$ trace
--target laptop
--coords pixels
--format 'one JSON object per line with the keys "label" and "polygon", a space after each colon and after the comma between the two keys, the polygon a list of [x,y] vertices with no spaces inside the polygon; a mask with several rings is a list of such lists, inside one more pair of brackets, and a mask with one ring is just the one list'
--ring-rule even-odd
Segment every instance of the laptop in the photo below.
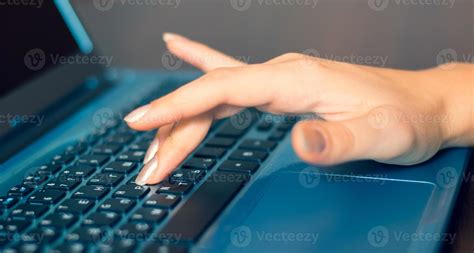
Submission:
{"label": "laptop", "polygon": [[[166,94],[202,74],[194,71],[147,71],[113,68],[110,64],[113,60],[94,49],[94,44],[68,0],[44,1],[40,6],[10,3],[0,7],[2,25],[0,88],[0,252],[323,252],[438,252],[444,244],[453,242],[457,236],[446,231],[461,184],[469,153],[468,149],[452,149],[443,151],[427,162],[410,167],[379,164],[372,161],[358,161],[330,167],[321,167],[304,164],[292,151],[289,134],[293,125],[303,117],[269,115],[250,109],[228,119],[215,122],[203,143],[164,181],[157,185],[139,186],[133,182],[142,166],[143,156],[155,133],[133,131],[124,124],[122,117],[137,107]],[[169,56],[169,65],[177,61]]]}

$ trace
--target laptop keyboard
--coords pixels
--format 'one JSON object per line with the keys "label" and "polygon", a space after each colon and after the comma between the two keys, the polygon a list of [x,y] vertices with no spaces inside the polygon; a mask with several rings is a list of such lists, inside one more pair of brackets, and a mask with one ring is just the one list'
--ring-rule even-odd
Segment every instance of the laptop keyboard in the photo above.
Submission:
{"label": "laptop keyboard", "polygon": [[[152,186],[139,186],[133,183],[141,167],[146,150],[155,136],[154,132],[137,132],[130,129],[119,119],[110,120],[106,126],[95,130],[87,137],[68,147],[62,152],[52,157],[51,162],[38,167],[25,177],[22,183],[10,189],[5,197],[0,197],[0,248],[7,252],[187,252],[224,209],[266,159],[291,128],[294,122],[275,123],[268,120],[258,120],[258,113],[254,111],[245,111],[249,121],[245,126],[237,125],[230,120],[218,122],[212,128],[207,138],[167,180]],[[249,131],[259,132],[262,138],[254,139],[245,137]]]}

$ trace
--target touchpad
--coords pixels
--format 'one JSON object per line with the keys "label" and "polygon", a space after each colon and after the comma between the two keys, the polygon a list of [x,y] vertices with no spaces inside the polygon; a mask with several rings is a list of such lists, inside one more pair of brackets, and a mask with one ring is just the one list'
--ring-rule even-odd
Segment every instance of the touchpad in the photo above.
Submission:
{"label": "touchpad", "polygon": [[261,198],[244,221],[233,233],[235,237],[228,251],[266,252],[380,252],[381,248],[385,252],[402,252],[408,248],[410,240],[403,240],[403,236],[415,233],[419,222],[434,187],[429,183],[388,180],[350,176],[340,176],[325,174],[309,174],[293,172],[281,172],[276,174],[273,180],[265,189]]}

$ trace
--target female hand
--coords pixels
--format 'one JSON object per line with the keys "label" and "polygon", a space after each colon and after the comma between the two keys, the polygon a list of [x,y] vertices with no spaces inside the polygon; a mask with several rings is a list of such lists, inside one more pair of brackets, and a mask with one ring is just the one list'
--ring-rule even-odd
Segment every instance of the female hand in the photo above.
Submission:
{"label": "female hand", "polygon": [[313,164],[328,165],[354,160],[369,159],[389,164],[410,165],[424,161],[433,156],[441,148],[472,144],[472,101],[467,103],[472,95],[472,66],[458,63],[449,70],[438,68],[420,71],[408,71],[370,67],[326,60],[295,53],[285,54],[260,64],[247,65],[199,43],[175,34],[165,34],[164,39],[171,53],[208,73],[169,94],[133,111],[125,119],[130,127],[139,130],[159,129],[156,139],[152,143],[145,159],[146,164],[136,180],[137,184],[155,184],[166,178],[205,137],[213,120],[233,115],[246,107],[255,107],[259,110],[277,114],[301,114],[312,113],[323,119],[299,122],[292,130],[292,144],[297,154],[305,161]]}

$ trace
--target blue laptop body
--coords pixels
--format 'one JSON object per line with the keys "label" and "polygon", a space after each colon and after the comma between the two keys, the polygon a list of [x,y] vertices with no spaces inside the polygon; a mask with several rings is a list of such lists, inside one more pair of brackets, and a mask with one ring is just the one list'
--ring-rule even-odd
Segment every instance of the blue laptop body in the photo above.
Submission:
{"label": "blue laptop body", "polygon": [[[463,178],[469,153],[468,149],[452,149],[443,151],[427,162],[413,166],[392,166],[369,161],[359,161],[326,168],[305,164],[295,155],[291,147],[289,134],[293,120],[286,117],[262,114],[252,110],[215,125],[206,139],[167,182],[155,186],[138,187],[132,182],[141,167],[144,152],[154,133],[140,133],[129,130],[120,119],[134,107],[161,96],[198,77],[200,72],[172,71],[167,72],[118,69],[88,64],[49,64],[35,71],[34,59],[48,58],[55,49],[39,49],[30,54],[20,50],[31,77],[12,84],[0,97],[1,112],[13,114],[2,122],[0,175],[0,251],[9,252],[317,252],[439,252],[443,244],[454,242],[456,236],[446,231]],[[48,27],[67,27],[76,48],[75,55],[87,57],[99,56],[68,1],[56,1],[44,10],[60,18],[40,22]],[[18,111],[22,104],[35,104],[38,99],[48,102],[40,111],[28,108]],[[60,95],[46,99],[43,93]],[[29,99],[14,99],[18,94]],[[77,177],[69,182],[70,174]],[[53,37],[57,30],[49,30]],[[87,97],[81,101],[75,101],[82,96]]]}

